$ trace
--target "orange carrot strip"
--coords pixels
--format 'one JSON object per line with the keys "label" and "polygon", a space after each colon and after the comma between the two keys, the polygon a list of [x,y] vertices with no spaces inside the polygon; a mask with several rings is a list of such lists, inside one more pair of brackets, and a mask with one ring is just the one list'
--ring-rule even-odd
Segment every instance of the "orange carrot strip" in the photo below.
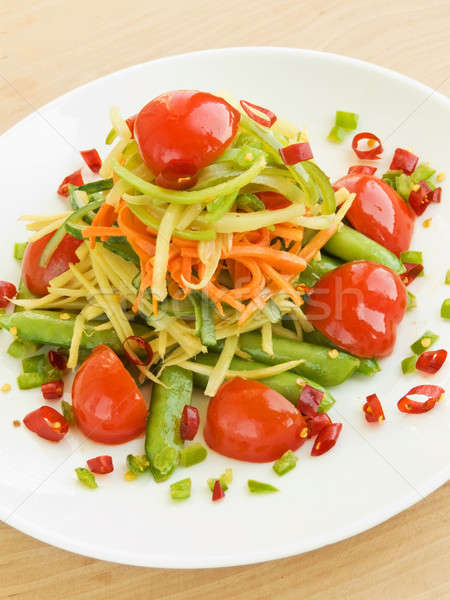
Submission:
{"label": "orange carrot strip", "polygon": [[107,238],[112,237],[120,237],[124,235],[124,233],[119,227],[97,226],[92,225],[85,228],[82,232],[83,238],[99,237],[103,237]]}
{"label": "orange carrot strip", "polygon": [[259,259],[265,263],[271,264],[283,270],[292,273],[298,273],[302,271],[306,268],[306,263],[304,259],[285,251],[278,250],[268,247],[261,247],[254,245],[242,245],[238,246],[234,246],[230,251],[226,253],[226,257],[233,258],[246,257]]}
{"label": "orange carrot strip", "polygon": [[310,241],[301,251],[299,256],[308,262],[313,258],[316,254],[329,240],[336,232],[339,227],[336,225],[332,225],[330,228],[322,230],[315,235]]}
{"label": "orange carrot strip", "polygon": [[292,228],[280,226],[277,225],[272,233],[272,237],[281,237],[285,239],[292,240],[299,242],[303,242],[303,228],[297,226]]}
{"label": "orange carrot strip", "polygon": [[242,264],[251,274],[251,279],[248,285],[242,285],[242,282],[235,282],[235,288],[229,291],[230,296],[241,300],[252,299],[259,295],[265,286],[265,281],[260,268],[255,260],[249,259],[245,260],[241,258],[240,262],[236,261],[236,264]]}
{"label": "orange carrot strip", "polygon": [[300,295],[290,284],[283,276],[274,269],[269,265],[264,263],[260,265],[262,269],[266,274],[278,287],[286,292],[291,298],[297,306],[301,306],[304,303]]}

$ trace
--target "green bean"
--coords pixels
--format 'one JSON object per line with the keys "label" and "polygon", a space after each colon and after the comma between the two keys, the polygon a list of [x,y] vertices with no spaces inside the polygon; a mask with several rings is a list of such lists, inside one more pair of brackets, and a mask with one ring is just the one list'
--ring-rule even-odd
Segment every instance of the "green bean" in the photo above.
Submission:
{"label": "green bean", "polygon": [[29,355],[36,353],[39,348],[39,344],[25,340],[15,339],[9,346],[7,351],[10,356],[21,359]]}
{"label": "green bean", "polygon": [[167,479],[178,465],[180,452],[183,446],[183,442],[180,436],[180,420],[184,406],[191,403],[192,390],[193,384],[192,373],[177,366],[166,367],[160,377],[162,384],[153,384],[151,400],[146,430],[145,447],[146,454],[150,464],[150,469],[156,481],[162,481]]}
{"label": "green bean", "polygon": [[[10,314],[0,315],[0,322],[2,326],[8,329],[16,326],[18,338],[45,344],[70,348],[74,326],[74,314],[67,320],[60,319],[60,313],[42,310],[35,310],[31,311],[24,311]],[[117,354],[123,354],[123,347],[114,329],[97,331],[93,328],[99,323],[94,321],[85,324],[80,345],[81,349],[90,350],[101,344],[109,345]],[[138,324],[133,324],[134,334],[142,337],[148,333],[149,327]]]}
{"label": "green bean", "polygon": [[365,260],[377,262],[390,268],[398,273],[404,272],[404,268],[400,260],[391,252],[376,242],[350,227],[343,225],[341,229],[328,241],[324,248],[329,253],[345,261]]}
{"label": "green bean", "polygon": [[241,335],[239,339],[239,346],[242,351],[247,353],[255,360],[262,363],[273,365],[293,360],[300,360],[304,361],[293,370],[302,376],[309,377],[321,385],[328,386],[338,385],[352,375],[359,365],[358,359],[342,351],[334,359],[329,356],[329,348],[304,342],[273,336],[272,340],[274,353],[272,357],[262,350],[261,334],[257,332],[249,332]]}
{"label": "green bean", "polygon": [[[359,366],[354,372],[368,376],[373,375],[381,370],[378,361],[374,358],[364,358],[356,357],[359,361]],[[317,330],[314,330],[310,332],[304,332],[303,336],[305,341],[310,343],[337,349],[342,350],[323,334]]]}
{"label": "green bean", "polygon": [[[305,377],[299,378],[298,374],[291,371],[287,371],[277,375],[257,380],[277,391],[296,406],[302,389],[307,384],[324,392],[324,396],[318,411],[325,412],[336,402],[330,392],[315,382]],[[252,370],[264,368],[266,365],[234,357],[230,365],[230,370]],[[201,364],[211,366],[215,366],[220,355],[211,352],[205,354],[200,354],[196,356],[195,361]],[[204,390],[208,382],[208,376],[196,373],[194,373],[194,385],[200,389]]]}

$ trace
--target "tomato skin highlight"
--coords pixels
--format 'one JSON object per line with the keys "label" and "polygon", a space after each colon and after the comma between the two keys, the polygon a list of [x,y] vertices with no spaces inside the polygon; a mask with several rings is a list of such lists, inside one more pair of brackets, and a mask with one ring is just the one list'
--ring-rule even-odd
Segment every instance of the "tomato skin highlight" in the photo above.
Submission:
{"label": "tomato skin highlight", "polygon": [[47,294],[49,282],[54,278],[67,270],[69,263],[77,264],[79,260],[75,253],[77,249],[83,242],[83,241],[66,234],[51,257],[46,267],[41,267],[39,263],[42,253],[48,242],[53,236],[55,232],[52,232],[33,242],[29,243],[24,254],[22,266],[22,276],[25,284],[31,293],[36,296],[41,297]]}
{"label": "tomato skin highlight", "polygon": [[407,292],[399,276],[390,269],[377,263],[366,261],[354,261],[343,265],[325,275],[312,289],[306,309],[306,315],[316,328],[338,346],[359,357],[381,357],[389,355],[392,351],[395,343],[397,326],[405,314],[407,303]]}
{"label": "tomato skin highlight", "polygon": [[398,256],[404,251],[409,249],[414,227],[414,214],[408,205],[397,192],[381,179],[371,175],[359,174],[352,174],[339,179],[333,186],[335,190],[344,187],[351,193],[355,193],[356,197],[346,216],[355,229],[382,245]]}
{"label": "tomato skin highlight", "polygon": [[157,177],[157,183],[164,186],[179,189],[181,180],[188,177],[187,186],[192,185],[199,170],[210,164],[220,156],[235,137],[240,119],[240,113],[223,99],[209,93],[191,90],[179,90],[165,93],[154,99],[141,109],[134,122],[134,134],[143,160]]}
{"label": "tomato skin highlight", "polygon": [[249,462],[267,462],[276,460],[288,450],[297,450],[304,442],[307,435],[307,424],[300,412],[282,395],[259,382],[236,377],[223,384],[209,404],[204,434],[207,444],[214,450],[225,456]]}
{"label": "tomato skin highlight", "polygon": [[116,354],[107,346],[99,345],[91,354],[81,366],[74,379],[72,390],[72,403],[76,418],[77,425],[86,436],[97,442],[108,444],[119,444],[132,440],[141,434],[145,429],[147,414],[147,406],[141,394],[134,381]]}

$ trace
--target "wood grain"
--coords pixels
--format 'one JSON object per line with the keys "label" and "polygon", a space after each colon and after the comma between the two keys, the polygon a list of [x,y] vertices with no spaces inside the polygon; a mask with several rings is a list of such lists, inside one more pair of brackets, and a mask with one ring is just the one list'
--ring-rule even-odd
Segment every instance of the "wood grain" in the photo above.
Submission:
{"label": "wood grain", "polygon": [[[302,47],[350,55],[398,70],[450,96],[450,2],[446,0],[367,0],[363,2],[356,0],[280,0],[276,3],[260,0],[214,2],[203,0],[135,0],[126,3],[115,0],[1,0],[0,5],[0,132],[53,98],[81,84],[118,69],[162,56],[206,48],[249,45],[268,45]],[[78,556],[46,545],[0,524],[0,598],[103,600],[148,598],[152,600],[209,600],[216,597],[228,600],[332,600],[444,600],[450,598],[450,532],[449,511],[450,487],[449,483],[417,505],[376,528],[346,541],[300,556],[254,566],[198,571],[167,571],[116,565]]]}

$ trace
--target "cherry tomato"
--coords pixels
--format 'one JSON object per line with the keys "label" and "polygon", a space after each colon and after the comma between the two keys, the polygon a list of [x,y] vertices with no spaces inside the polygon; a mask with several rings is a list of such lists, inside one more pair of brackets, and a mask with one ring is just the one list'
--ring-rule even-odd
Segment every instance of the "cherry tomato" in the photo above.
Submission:
{"label": "cherry tomato", "polygon": [[291,202],[284,196],[278,193],[274,192],[267,191],[265,192],[260,192],[256,194],[259,198],[264,204],[266,209],[270,210],[274,210],[284,208],[291,206]]}
{"label": "cherry tomato", "polygon": [[361,357],[381,357],[391,354],[395,342],[397,325],[403,317],[407,306],[407,291],[400,278],[394,271],[380,264],[367,261],[355,261],[343,265],[325,275],[312,289],[306,309],[306,314],[316,328],[337,345],[351,353]]}
{"label": "cherry tomato", "polygon": [[210,164],[220,156],[235,137],[240,119],[240,113],[223,99],[209,93],[189,90],[179,90],[165,93],[149,102],[139,113],[134,124],[134,134],[143,160],[156,176],[156,184],[177,189],[192,186],[199,170]]}
{"label": "cherry tomato", "polygon": [[42,253],[48,242],[54,234],[53,231],[34,242],[29,243],[25,251],[22,266],[22,276],[25,284],[31,293],[40,297],[47,294],[49,282],[55,277],[67,270],[69,263],[77,263],[79,260],[75,252],[77,248],[81,245],[82,241],[66,234],[50,259],[47,267],[41,267],[39,263]]}
{"label": "cherry tomato", "polygon": [[414,215],[409,206],[396,191],[381,179],[374,176],[362,174],[351,174],[340,179],[333,185],[336,190],[344,186],[350,193],[355,193],[356,197],[346,216],[350,222],[357,230],[385,247],[398,256],[409,248],[414,227]]}
{"label": "cherry tomato", "polygon": [[206,441],[211,448],[225,456],[251,462],[263,462],[274,461],[289,449],[295,450],[303,444],[308,434],[307,424],[299,411],[283,396],[260,382],[236,377],[223,384],[209,404],[204,435]]}
{"label": "cherry tomato", "polygon": [[107,346],[99,345],[84,362],[75,377],[72,389],[72,402],[77,424],[85,435],[95,441],[108,444],[117,444],[126,442],[135,438],[144,431],[147,415],[147,408],[144,400],[132,377],[125,368],[116,354]]}

